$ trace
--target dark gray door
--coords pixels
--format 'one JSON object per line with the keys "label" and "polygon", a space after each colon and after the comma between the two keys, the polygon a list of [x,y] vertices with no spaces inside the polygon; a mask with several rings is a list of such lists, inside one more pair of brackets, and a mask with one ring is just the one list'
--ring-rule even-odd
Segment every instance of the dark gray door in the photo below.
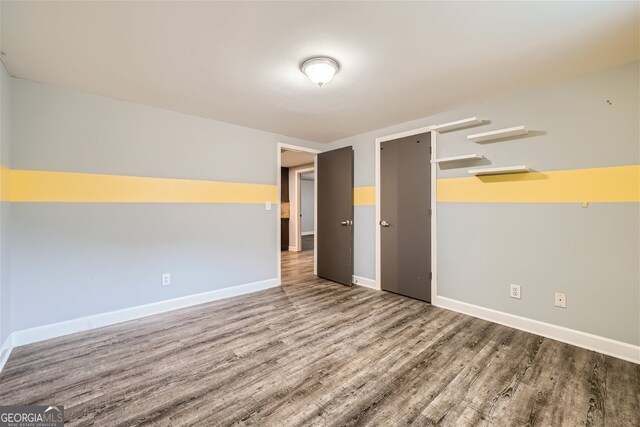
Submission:
{"label": "dark gray door", "polygon": [[317,275],[319,276],[351,287],[353,272],[353,150],[351,146],[319,154],[317,158]]}
{"label": "dark gray door", "polygon": [[380,200],[381,219],[380,224],[381,246],[381,286],[384,290],[431,302],[431,239],[430,216],[431,192],[430,178],[431,174],[430,154],[431,138],[430,132],[381,143],[380,150],[380,167],[381,177]]}

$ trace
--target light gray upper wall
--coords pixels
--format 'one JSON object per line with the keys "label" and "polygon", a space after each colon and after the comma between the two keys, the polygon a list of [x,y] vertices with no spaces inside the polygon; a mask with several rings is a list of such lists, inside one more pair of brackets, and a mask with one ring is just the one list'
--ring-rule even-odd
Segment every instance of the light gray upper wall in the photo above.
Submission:
{"label": "light gray upper wall", "polygon": [[0,62],[0,71],[1,85],[0,90],[1,106],[0,129],[1,134],[0,137],[2,142],[0,150],[0,164],[10,168],[11,164],[11,113],[10,109],[11,95],[11,79],[2,62]]}
{"label": "light gray upper wall", "polygon": [[[466,130],[439,134],[438,140],[438,157],[446,157],[476,152],[484,154],[486,158],[466,165],[488,165],[495,166],[525,164],[534,170],[544,171],[638,164],[640,155],[640,128],[634,125],[640,116],[640,104],[637,97],[640,92],[639,64],[635,63],[621,68],[502,99],[464,108],[457,113],[464,117],[475,116],[490,120],[491,124],[470,128]],[[528,136],[504,141],[480,143],[468,142],[466,135],[525,124],[529,132]],[[438,178],[468,176],[466,167],[455,168],[440,167]]]}
{"label": "light gray upper wall", "polygon": [[[454,110],[358,135],[333,142],[328,145],[331,150],[352,144],[355,151],[355,186],[370,186],[375,184],[375,138],[436,124],[444,123],[474,116],[489,121],[486,125],[440,134],[438,138],[437,157],[443,157],[474,153],[484,154],[488,159],[458,164],[456,168],[439,167],[437,171],[438,178],[466,176],[469,166],[490,165],[494,166],[524,164],[538,170],[557,170],[637,164],[640,160],[640,129],[635,125],[640,115],[640,105],[638,101],[640,62],[553,85],[486,101],[482,103],[461,107]],[[467,142],[467,135],[524,124],[531,131],[527,137],[498,142],[477,143]]]}
{"label": "light gray upper wall", "polygon": [[[11,332],[11,307],[10,303],[11,299],[10,274],[10,209],[9,202],[3,201],[0,204],[0,346],[3,344]],[[10,78],[3,64],[0,61],[0,164],[6,167],[11,167],[10,154],[11,131],[10,122]]]}
{"label": "light gray upper wall", "polygon": [[12,78],[12,131],[15,144],[12,155],[14,169],[44,170],[210,180],[276,184],[276,143],[281,142],[322,150],[321,144],[193,116],[19,79]]}
{"label": "light gray upper wall", "polygon": [[[11,279],[12,331],[238,285],[276,278],[278,237],[275,232],[279,209],[266,210],[262,204],[117,203],[12,203]],[[42,170],[277,184],[277,141],[321,150],[322,145],[270,133],[18,79],[11,79],[12,149],[12,169]],[[160,285],[161,273],[172,273],[172,285],[165,287]],[[59,296],[54,310],[45,296],[52,292]]]}
{"label": "light gray upper wall", "polygon": [[301,231],[302,233],[315,231],[314,230],[314,181],[306,180],[301,180],[301,202],[300,200],[301,208]]}

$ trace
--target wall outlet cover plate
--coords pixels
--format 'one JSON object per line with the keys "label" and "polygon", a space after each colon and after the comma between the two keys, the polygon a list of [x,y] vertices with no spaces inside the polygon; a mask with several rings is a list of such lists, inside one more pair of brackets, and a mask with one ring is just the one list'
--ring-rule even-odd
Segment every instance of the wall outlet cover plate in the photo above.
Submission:
{"label": "wall outlet cover plate", "polygon": [[517,299],[521,299],[521,287],[520,285],[512,284],[510,286],[510,297],[513,298]]}
{"label": "wall outlet cover plate", "polygon": [[556,307],[565,308],[567,307],[566,302],[566,294],[562,293],[554,293],[555,305]]}

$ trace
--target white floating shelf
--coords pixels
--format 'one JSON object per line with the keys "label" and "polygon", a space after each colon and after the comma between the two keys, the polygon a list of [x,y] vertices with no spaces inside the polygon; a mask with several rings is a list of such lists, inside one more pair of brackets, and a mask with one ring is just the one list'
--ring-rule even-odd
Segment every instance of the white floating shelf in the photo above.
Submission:
{"label": "white floating shelf", "polygon": [[524,173],[529,172],[529,168],[523,164],[519,166],[515,166],[501,167],[492,168],[472,169],[468,171],[468,173],[476,176],[483,175],[512,174],[515,173]]}
{"label": "white floating shelf", "polygon": [[430,130],[440,132],[450,131],[476,125],[482,124],[482,120],[480,120],[476,117],[473,117],[460,120],[442,124],[432,126]]}
{"label": "white floating shelf", "polygon": [[469,155],[465,155],[450,157],[442,158],[431,160],[431,163],[435,164],[438,163],[443,163],[459,161],[474,159],[480,159],[484,157],[483,155],[479,154],[467,154]]}
{"label": "white floating shelf", "polygon": [[523,126],[518,126],[509,128],[480,133],[467,136],[468,140],[475,142],[480,142],[511,137],[528,134],[528,130]]}

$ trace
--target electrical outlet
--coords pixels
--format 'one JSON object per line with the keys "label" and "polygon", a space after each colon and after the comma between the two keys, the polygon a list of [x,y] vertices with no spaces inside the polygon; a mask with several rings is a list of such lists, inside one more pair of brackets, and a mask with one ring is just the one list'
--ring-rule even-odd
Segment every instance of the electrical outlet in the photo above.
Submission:
{"label": "electrical outlet", "polygon": [[266,201],[268,202],[265,202],[265,210],[270,211],[272,207],[272,205],[270,201]]}
{"label": "electrical outlet", "polygon": [[520,285],[512,284],[510,286],[510,297],[513,298],[517,299],[521,299],[521,287]]}
{"label": "electrical outlet", "polygon": [[163,286],[167,286],[171,284],[171,277],[170,273],[163,273],[161,276],[161,285]]}
{"label": "electrical outlet", "polygon": [[555,305],[556,307],[565,308],[567,307],[566,302],[566,294],[562,293],[556,293],[554,294],[555,300]]}

